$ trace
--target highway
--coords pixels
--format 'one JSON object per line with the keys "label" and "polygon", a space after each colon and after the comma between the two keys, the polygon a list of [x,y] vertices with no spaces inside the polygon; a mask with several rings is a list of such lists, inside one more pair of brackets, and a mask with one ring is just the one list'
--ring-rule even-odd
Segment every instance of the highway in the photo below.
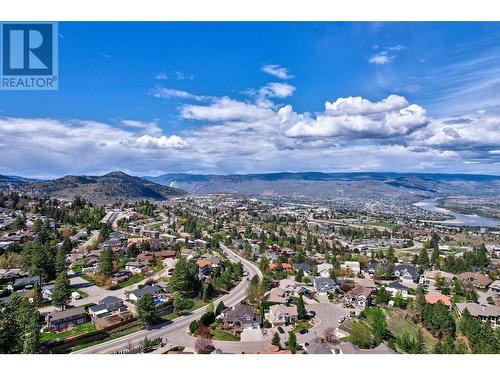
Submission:
{"label": "highway", "polygon": [[[169,322],[156,326],[149,330],[143,330],[96,345],[74,352],[78,354],[114,353],[127,350],[130,348],[138,346],[146,336],[148,339],[163,338],[171,346],[180,345],[193,347],[195,340],[186,334],[191,321],[199,319],[205,311],[205,306],[188,315],[180,317]],[[245,271],[248,272],[248,276],[244,276],[241,282],[226,295],[214,301],[213,302],[215,307],[222,300],[226,306],[233,306],[246,298],[246,290],[250,279],[257,274],[260,278],[264,277],[258,267],[249,261],[243,258],[222,244],[219,245],[224,254],[230,259],[241,262]],[[214,342],[215,348],[220,348],[226,351],[238,352],[245,351],[254,351],[259,350],[266,346],[266,342],[247,343],[243,342]]]}

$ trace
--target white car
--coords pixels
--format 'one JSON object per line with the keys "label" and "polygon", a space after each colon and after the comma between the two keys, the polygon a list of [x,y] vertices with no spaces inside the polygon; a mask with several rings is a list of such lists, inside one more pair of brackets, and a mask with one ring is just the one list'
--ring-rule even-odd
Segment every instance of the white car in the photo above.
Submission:
{"label": "white car", "polygon": [[342,315],[342,316],[339,317],[337,321],[339,322],[337,323],[342,323],[344,322],[346,318]]}

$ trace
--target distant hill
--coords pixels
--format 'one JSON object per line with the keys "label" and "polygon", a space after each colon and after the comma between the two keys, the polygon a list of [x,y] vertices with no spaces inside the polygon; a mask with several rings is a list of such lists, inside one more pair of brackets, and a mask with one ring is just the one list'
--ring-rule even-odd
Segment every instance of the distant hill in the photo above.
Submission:
{"label": "distant hill", "polygon": [[25,185],[26,184],[32,182],[32,180],[30,179],[26,179],[21,177],[13,176],[8,176],[0,175],[0,189],[18,188]]}
{"label": "distant hill", "polygon": [[305,196],[321,198],[342,197],[355,198],[371,196],[382,194],[406,196],[410,200],[413,196],[424,197],[430,197],[456,195],[500,195],[500,176],[482,175],[418,173],[370,172],[339,173],[304,172],[299,173],[280,172],[282,173],[230,175],[167,174],[155,177],[144,177],[148,180],[172,187],[179,188],[194,193],[206,193],[225,192],[272,196]]}
{"label": "distant hill", "polygon": [[156,200],[166,200],[173,197],[185,194],[182,190],[161,185],[141,178],[128,175],[122,172],[114,172],[101,176],[67,176],[52,180],[31,183],[23,185],[23,190],[29,194],[41,196],[48,196],[56,198],[71,199],[77,195],[92,202],[101,204],[125,201],[136,201],[141,199]]}

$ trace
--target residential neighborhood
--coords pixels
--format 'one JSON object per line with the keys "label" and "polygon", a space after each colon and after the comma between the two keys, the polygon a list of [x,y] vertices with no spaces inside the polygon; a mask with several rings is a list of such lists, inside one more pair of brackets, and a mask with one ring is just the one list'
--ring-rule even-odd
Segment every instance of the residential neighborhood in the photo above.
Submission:
{"label": "residential neighborhood", "polygon": [[[467,229],[468,247],[465,251],[463,229],[436,227],[422,227],[419,223],[403,222],[389,226],[365,224],[380,219],[374,218],[354,223],[334,218],[337,214],[321,207],[286,204],[221,194],[180,197],[156,205],[146,201],[112,207],[96,207],[80,199],[70,202],[20,198],[14,211],[10,202],[4,198],[3,214],[14,219],[1,240],[8,245],[1,255],[4,266],[0,273],[2,309],[28,308],[37,324],[27,324],[26,329],[36,330],[37,341],[32,348],[41,353],[108,353],[144,351],[158,353],[174,352],[348,354],[442,353],[499,352],[495,342],[500,322],[499,263],[496,252],[500,233],[491,230],[485,233]],[[359,251],[359,238],[386,238],[384,245],[380,240],[368,251]],[[88,220],[71,225],[65,217],[81,210]],[[453,244],[460,240],[460,251],[456,251]],[[146,335],[151,342],[145,348],[143,342]],[[472,337],[472,330],[481,334]],[[50,219],[56,213],[59,220]]]}

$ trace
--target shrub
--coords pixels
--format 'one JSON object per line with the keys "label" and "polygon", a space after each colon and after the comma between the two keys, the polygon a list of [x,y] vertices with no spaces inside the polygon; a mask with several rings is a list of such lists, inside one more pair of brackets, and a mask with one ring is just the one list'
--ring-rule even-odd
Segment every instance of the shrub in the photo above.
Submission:
{"label": "shrub", "polygon": [[200,325],[199,324],[198,320],[194,320],[190,323],[189,327],[190,333],[193,334],[197,331]]}
{"label": "shrub", "polygon": [[200,324],[205,325],[203,326],[208,326],[215,322],[215,316],[214,312],[207,312],[203,314],[200,319]]}
{"label": "shrub", "polygon": [[199,337],[208,338],[210,338],[210,332],[208,327],[203,325],[201,325],[197,328],[196,332]]}

